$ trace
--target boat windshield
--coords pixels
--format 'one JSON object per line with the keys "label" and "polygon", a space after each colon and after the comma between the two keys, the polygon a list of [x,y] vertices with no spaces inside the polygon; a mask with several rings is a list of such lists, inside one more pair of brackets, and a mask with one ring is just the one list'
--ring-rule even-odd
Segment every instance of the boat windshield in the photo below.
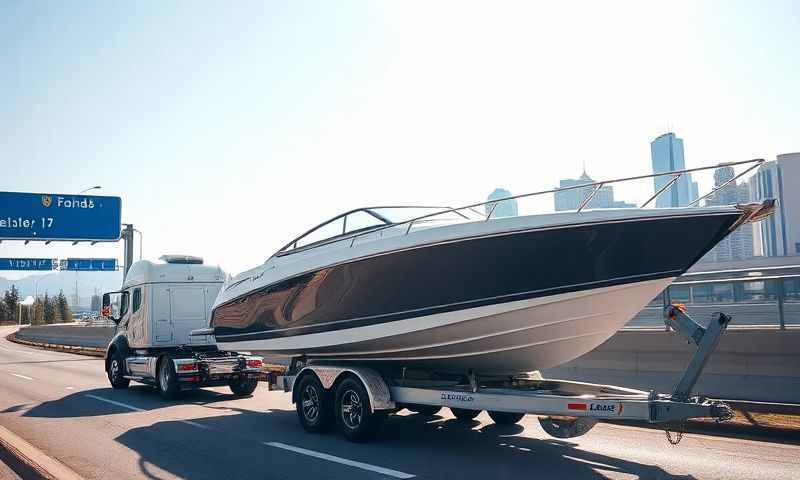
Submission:
{"label": "boat windshield", "polygon": [[378,207],[363,208],[344,213],[325,222],[313,228],[291,242],[277,253],[284,254],[296,250],[327,243],[376,229],[406,222],[413,219],[423,217],[419,222],[425,222],[424,217],[431,215],[431,221],[440,222],[449,222],[470,220],[474,216],[481,216],[477,213],[451,211],[450,207],[404,206],[384,206]]}

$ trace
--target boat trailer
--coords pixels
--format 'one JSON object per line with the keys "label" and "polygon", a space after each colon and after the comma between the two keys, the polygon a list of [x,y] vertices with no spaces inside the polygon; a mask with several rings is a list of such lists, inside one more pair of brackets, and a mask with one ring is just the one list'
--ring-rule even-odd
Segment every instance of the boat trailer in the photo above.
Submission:
{"label": "boat trailer", "polygon": [[682,432],[679,427],[676,438],[671,435],[668,427],[692,418],[712,418],[719,422],[733,418],[733,410],[723,402],[709,400],[691,393],[710,356],[732,318],[722,313],[715,313],[707,327],[701,326],[688,315],[683,305],[669,305],[664,312],[664,323],[697,348],[684,373],[671,394],[661,394],[616,386],[542,378],[536,371],[523,376],[505,377],[478,377],[471,372],[456,376],[417,371],[381,372],[373,367],[343,362],[328,363],[323,361],[295,358],[284,376],[275,376],[273,385],[291,393],[301,423],[307,431],[319,432],[327,429],[335,423],[349,440],[360,441],[372,438],[385,415],[407,408],[413,411],[433,415],[442,407],[449,407],[458,419],[472,419],[485,409],[497,424],[517,423],[525,414],[537,414],[543,430],[557,438],[569,438],[584,435],[600,420],[619,420],[640,421],[664,425],[670,443],[676,444],[681,440]]}

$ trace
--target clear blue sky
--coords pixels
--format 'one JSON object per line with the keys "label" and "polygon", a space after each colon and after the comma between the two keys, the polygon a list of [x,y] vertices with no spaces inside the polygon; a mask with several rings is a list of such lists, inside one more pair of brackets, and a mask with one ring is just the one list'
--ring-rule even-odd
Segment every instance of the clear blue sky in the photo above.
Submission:
{"label": "clear blue sky", "polygon": [[[258,264],[299,232],[342,210],[366,204],[405,203],[464,203],[480,199],[499,186],[520,193],[556,185],[559,178],[578,176],[583,161],[592,177],[607,177],[649,172],[649,140],[670,128],[685,140],[688,165],[697,166],[800,150],[800,66],[800,4],[794,1],[682,3],[547,3],[379,2],[22,2],[0,2],[0,190],[71,193],[100,183],[104,193],[123,197],[123,218],[145,232],[145,258],[173,252],[202,255],[234,273]],[[121,245],[94,246],[30,245],[2,242],[1,256],[121,256]]]}

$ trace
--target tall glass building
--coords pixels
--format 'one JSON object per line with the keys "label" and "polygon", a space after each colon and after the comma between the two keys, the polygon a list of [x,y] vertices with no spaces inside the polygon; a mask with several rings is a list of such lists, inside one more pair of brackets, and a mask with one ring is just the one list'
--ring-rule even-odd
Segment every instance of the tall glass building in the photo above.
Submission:
{"label": "tall glass building", "polygon": [[[677,137],[674,133],[670,132],[660,136],[651,142],[651,153],[652,167],[654,173],[682,170],[686,168],[685,164],[683,140]],[[666,191],[662,193],[656,200],[656,207],[660,208],[686,206],[698,197],[698,187],[696,182],[692,181],[689,173],[683,175]],[[654,177],[654,192],[658,191],[671,180],[672,176]]]}
{"label": "tall glass building", "polygon": [[779,154],[776,160],[763,163],[749,180],[750,194],[752,200],[761,200],[767,198],[778,198],[778,207],[773,215],[755,224],[758,228],[755,244],[756,253],[767,256],[800,255],[800,191],[797,187],[800,182],[800,153]]}
{"label": "tall glass building", "polygon": [[[721,262],[726,261],[743,260],[754,256],[754,229],[752,224],[748,223],[740,226],[729,235],[722,240],[700,260],[707,262],[712,261]],[[750,202],[750,187],[745,183],[738,183],[734,181],[724,185],[735,177],[735,172],[732,166],[718,167],[714,172],[714,177],[716,192],[705,200],[705,206],[714,206],[744,204]]]}
{"label": "tall glass building", "polygon": [[487,197],[487,201],[493,203],[487,203],[485,206],[485,211],[488,216],[491,212],[492,218],[501,217],[512,217],[518,215],[518,207],[516,199],[505,200],[498,203],[492,201],[513,196],[509,190],[502,188],[497,188]]}
{"label": "tall glass building", "polygon": [[[558,191],[554,194],[555,211],[562,211],[577,210],[583,202],[595,189],[591,185],[587,187]],[[633,208],[637,205],[616,200],[615,201],[613,187],[610,185],[603,185],[585,207],[588,209],[611,208]],[[595,181],[584,172],[578,179],[561,179],[559,185],[560,188],[593,184]]]}

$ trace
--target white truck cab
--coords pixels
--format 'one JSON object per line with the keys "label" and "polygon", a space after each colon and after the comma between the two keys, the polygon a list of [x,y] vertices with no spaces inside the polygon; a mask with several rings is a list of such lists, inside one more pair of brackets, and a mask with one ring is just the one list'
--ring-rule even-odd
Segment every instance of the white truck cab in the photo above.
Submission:
{"label": "white truck cab", "polygon": [[106,370],[113,388],[126,388],[131,380],[157,385],[163,397],[174,398],[183,390],[205,386],[229,385],[235,394],[246,395],[254,391],[262,365],[261,357],[218,351],[212,335],[192,335],[192,330],[201,330],[209,325],[212,305],[225,280],[225,273],[218,267],[203,265],[202,258],[183,255],[166,255],[159,258],[164,262],[139,261],[132,264],[119,291],[106,293],[103,297],[103,315],[116,323],[117,329],[106,351]]}

